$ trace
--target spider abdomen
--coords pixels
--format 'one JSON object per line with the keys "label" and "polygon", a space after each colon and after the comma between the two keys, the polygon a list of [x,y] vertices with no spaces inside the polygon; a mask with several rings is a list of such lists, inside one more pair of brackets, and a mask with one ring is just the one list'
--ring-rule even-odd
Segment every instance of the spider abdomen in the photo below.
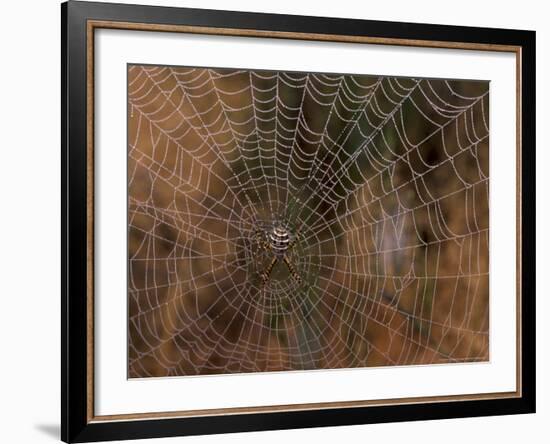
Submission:
{"label": "spider abdomen", "polygon": [[291,240],[288,230],[280,226],[276,226],[268,233],[269,242],[274,253],[279,256],[283,256],[285,254],[289,247]]}

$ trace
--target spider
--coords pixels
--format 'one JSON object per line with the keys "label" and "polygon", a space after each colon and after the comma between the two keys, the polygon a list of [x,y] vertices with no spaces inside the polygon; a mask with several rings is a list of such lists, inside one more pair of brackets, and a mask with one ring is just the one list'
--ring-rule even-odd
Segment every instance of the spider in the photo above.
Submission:
{"label": "spider", "polygon": [[274,267],[280,260],[284,263],[293,279],[295,279],[298,284],[302,284],[302,279],[297,272],[290,260],[288,254],[296,244],[297,235],[293,236],[284,225],[279,223],[273,225],[267,232],[257,231],[257,240],[260,246],[265,250],[269,252],[273,255],[271,262],[260,275],[262,279],[264,288],[267,285]]}

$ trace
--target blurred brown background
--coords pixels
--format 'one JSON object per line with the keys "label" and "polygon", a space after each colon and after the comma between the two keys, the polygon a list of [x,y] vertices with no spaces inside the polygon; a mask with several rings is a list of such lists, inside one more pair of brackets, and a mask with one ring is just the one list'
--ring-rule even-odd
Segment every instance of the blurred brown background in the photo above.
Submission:
{"label": "blurred brown background", "polygon": [[[489,193],[489,82],[418,79],[349,75],[132,65],[128,71],[129,377],[140,377],[481,361],[489,359]],[[273,256],[257,240],[276,223],[282,222],[297,239],[288,257],[302,281],[295,280],[279,262],[265,285],[260,276]]]}

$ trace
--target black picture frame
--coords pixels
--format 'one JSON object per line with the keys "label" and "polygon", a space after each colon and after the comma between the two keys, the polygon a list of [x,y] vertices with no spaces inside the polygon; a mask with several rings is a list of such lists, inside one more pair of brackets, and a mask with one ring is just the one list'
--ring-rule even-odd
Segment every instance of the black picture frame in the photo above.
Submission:
{"label": "black picture frame", "polygon": [[[71,1],[61,4],[62,140],[61,178],[62,200],[62,310],[61,439],[66,442],[82,442],[299,428],[528,413],[535,412],[535,52],[535,32],[527,31],[298,16],[145,6]],[[511,45],[520,48],[521,60],[521,126],[521,284],[521,328],[519,332],[521,355],[521,395],[509,398],[448,401],[286,411],[107,421],[97,421],[90,417],[89,378],[88,344],[90,339],[90,317],[87,299],[88,285],[89,238],[87,234],[88,212],[87,145],[89,141],[87,95],[87,23],[91,20],[238,29],[339,36],[367,36],[373,38],[422,41],[457,42],[491,45]]]}

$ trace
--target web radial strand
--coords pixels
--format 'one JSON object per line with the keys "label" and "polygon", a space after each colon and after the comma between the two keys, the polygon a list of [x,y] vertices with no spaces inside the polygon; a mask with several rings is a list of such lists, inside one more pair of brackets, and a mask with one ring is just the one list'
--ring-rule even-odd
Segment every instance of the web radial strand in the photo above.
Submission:
{"label": "web radial strand", "polygon": [[486,361],[489,357],[489,83],[481,81],[191,67],[132,65],[128,69],[128,352],[129,377],[154,377]]}

